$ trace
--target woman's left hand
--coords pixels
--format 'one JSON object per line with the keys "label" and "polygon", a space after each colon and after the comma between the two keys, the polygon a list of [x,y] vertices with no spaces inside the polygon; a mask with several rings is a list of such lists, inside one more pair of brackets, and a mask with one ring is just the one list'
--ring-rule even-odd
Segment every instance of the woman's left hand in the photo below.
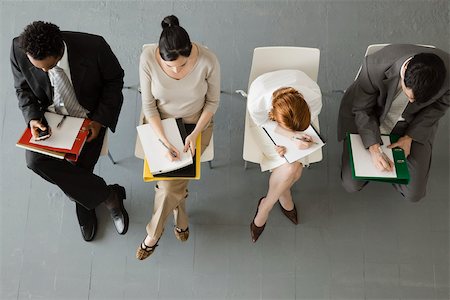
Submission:
{"label": "woman's left hand", "polygon": [[196,154],[195,153],[195,147],[198,135],[198,134],[197,132],[196,134],[194,130],[191,134],[186,137],[185,141],[184,152],[186,152],[189,150],[190,150],[192,155]]}
{"label": "woman's left hand", "polygon": [[275,148],[276,152],[282,157],[285,155],[286,151],[286,147],[278,145],[276,145]]}

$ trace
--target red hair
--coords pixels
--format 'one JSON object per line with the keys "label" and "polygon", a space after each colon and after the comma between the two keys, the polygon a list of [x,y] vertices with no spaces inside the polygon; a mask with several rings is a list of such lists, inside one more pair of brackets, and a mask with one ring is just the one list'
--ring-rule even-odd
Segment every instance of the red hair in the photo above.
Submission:
{"label": "red hair", "polygon": [[294,131],[304,131],[310,124],[311,120],[311,116],[309,108],[302,94],[292,87],[282,87],[273,92],[272,99],[272,109],[269,113],[269,118],[272,120],[277,122],[285,127]]}

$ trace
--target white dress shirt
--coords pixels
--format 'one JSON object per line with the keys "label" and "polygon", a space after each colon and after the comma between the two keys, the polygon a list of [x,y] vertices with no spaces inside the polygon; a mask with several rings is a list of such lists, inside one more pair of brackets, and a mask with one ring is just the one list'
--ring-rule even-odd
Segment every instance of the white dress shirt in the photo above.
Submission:
{"label": "white dress shirt", "polygon": [[303,72],[298,70],[281,70],[277,71],[266,73],[256,78],[251,85],[248,93],[247,104],[248,111],[252,119],[259,127],[269,119],[268,114],[272,108],[272,95],[275,90],[284,87],[292,87],[301,93],[309,107],[311,115],[311,120],[314,120],[320,112],[322,107],[322,98],[320,89],[317,83],[314,81]]}

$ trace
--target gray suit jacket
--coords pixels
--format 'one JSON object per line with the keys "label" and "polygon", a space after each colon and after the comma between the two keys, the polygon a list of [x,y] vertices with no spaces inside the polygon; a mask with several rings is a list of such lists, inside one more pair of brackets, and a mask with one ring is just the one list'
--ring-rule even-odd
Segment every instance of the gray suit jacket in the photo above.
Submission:
{"label": "gray suit jacket", "polygon": [[366,148],[377,143],[383,144],[380,137],[379,126],[386,116],[394,99],[400,78],[400,69],[405,60],[418,53],[433,53],[437,55],[444,61],[447,70],[445,82],[439,92],[427,101],[420,103],[414,102],[408,104],[402,116],[405,120],[406,127],[404,133],[412,137],[414,141],[421,143],[432,142],[436,131],[439,119],[444,115],[450,104],[449,54],[439,49],[403,44],[394,44],[385,47],[377,52],[364,58],[361,71],[358,77],[346,91],[341,102],[338,121],[338,140],[340,141],[345,138],[346,133],[359,133]]}

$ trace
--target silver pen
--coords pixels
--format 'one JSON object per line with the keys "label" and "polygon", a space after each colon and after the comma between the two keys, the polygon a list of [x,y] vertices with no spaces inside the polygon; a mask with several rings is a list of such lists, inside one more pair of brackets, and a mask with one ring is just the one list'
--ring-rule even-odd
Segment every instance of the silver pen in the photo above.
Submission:
{"label": "silver pen", "polygon": [[158,139],[158,140],[170,153],[173,157],[177,157],[177,156],[176,152],[171,150],[161,139]]}

